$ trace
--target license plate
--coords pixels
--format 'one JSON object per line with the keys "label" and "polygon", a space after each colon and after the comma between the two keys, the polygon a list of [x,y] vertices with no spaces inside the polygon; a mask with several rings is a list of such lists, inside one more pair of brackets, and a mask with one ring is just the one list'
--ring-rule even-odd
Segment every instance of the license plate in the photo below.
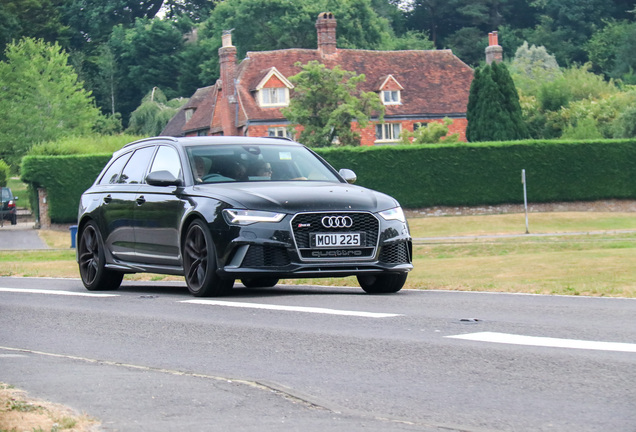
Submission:
{"label": "license plate", "polygon": [[317,233],[312,235],[312,247],[319,248],[346,247],[357,247],[361,246],[361,240],[362,238],[361,233]]}

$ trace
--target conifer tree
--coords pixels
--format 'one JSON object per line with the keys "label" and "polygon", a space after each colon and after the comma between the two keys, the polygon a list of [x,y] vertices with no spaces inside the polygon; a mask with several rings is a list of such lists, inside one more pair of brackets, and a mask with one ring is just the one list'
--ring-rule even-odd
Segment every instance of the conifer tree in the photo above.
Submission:
{"label": "conifer tree", "polygon": [[519,98],[516,88],[505,65],[494,62],[476,70],[470,91],[467,112],[468,125],[466,134],[467,140],[472,142],[481,141],[499,141],[523,139],[528,137],[527,127],[523,121]]}

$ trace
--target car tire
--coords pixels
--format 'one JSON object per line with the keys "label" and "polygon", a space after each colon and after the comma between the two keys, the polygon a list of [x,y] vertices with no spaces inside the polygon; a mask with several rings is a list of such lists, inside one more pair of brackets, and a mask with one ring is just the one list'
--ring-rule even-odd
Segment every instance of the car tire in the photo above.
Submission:
{"label": "car tire", "polygon": [[106,261],[105,262],[104,246],[101,235],[97,226],[94,222],[90,221],[83,228],[78,243],[78,261],[81,278],[84,285],[89,291],[115,290],[120,287],[123,277],[123,273],[110,270],[105,267]]}
{"label": "car tire", "polygon": [[216,272],[217,269],[215,247],[210,232],[206,224],[202,221],[197,219],[190,224],[186,232],[185,240],[183,246],[183,264],[186,283],[191,294],[197,297],[220,296],[226,294],[233,288],[234,279],[221,279]]}
{"label": "car tire", "polygon": [[241,283],[246,287],[251,288],[267,288],[275,286],[279,282],[279,278],[270,278],[264,277],[262,278],[249,278],[241,279]]}
{"label": "car tire", "polygon": [[15,214],[11,215],[11,225],[16,225],[17,223],[17,215],[14,213]]}
{"label": "car tire", "polygon": [[396,273],[373,275],[361,275],[357,276],[358,283],[364,291],[370,294],[379,294],[394,293],[401,290],[406,281],[408,273]]}

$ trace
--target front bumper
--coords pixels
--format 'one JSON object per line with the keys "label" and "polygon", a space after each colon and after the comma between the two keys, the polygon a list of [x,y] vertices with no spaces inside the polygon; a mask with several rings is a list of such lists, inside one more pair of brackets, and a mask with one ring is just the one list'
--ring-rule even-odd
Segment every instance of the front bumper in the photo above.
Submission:
{"label": "front bumper", "polygon": [[[221,277],[234,279],[262,277],[293,278],[337,277],[365,274],[400,273],[412,271],[412,243],[407,224],[399,221],[387,221],[374,217],[377,221],[376,231],[366,235],[370,242],[357,248],[312,248],[307,246],[307,233],[297,233],[289,220],[276,223],[260,223],[243,227],[233,227],[236,231],[222,252],[218,273]],[[364,214],[368,222],[370,213]],[[295,216],[290,220],[298,220]]]}

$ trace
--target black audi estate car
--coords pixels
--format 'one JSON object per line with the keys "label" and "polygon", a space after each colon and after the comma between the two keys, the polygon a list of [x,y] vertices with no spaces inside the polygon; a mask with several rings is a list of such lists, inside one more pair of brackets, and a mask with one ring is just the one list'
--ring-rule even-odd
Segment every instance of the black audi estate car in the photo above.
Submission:
{"label": "black audi estate car", "polygon": [[183,275],[193,296],[216,296],[226,294],[238,278],[246,287],[273,287],[280,279],[324,277],[356,276],[361,288],[369,293],[394,293],[402,288],[411,269],[412,244],[405,216],[398,202],[390,196],[354,185],[355,173],[346,169],[337,171],[318,155],[299,143],[280,138],[222,137],[149,138],[128,144],[116,152],[91,187],[82,194],[78,214],[77,259],[83,284],[89,290],[110,290],[119,288],[124,274],[140,272]]}

